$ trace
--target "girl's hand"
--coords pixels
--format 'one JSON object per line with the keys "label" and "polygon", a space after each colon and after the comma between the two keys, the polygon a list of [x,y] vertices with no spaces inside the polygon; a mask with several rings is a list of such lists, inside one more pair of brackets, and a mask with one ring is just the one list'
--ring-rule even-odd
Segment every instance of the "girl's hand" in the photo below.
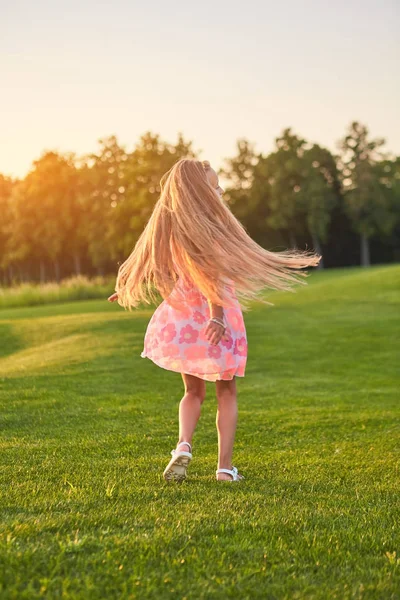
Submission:
{"label": "girl's hand", "polygon": [[117,300],[118,296],[118,294],[116,293],[112,294],[108,299],[108,301],[113,302]]}
{"label": "girl's hand", "polygon": [[224,328],[220,325],[214,321],[210,321],[206,327],[205,334],[209,342],[213,345],[217,345],[220,341],[224,335]]}

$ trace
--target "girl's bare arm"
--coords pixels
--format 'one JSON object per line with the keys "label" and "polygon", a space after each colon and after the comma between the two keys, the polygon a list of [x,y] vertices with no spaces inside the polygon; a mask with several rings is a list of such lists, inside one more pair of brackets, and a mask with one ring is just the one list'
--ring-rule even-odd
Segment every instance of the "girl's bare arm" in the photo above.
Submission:
{"label": "girl's bare arm", "polygon": [[211,319],[213,317],[217,317],[221,319],[223,319],[224,313],[223,307],[219,305],[209,302],[210,315]]}

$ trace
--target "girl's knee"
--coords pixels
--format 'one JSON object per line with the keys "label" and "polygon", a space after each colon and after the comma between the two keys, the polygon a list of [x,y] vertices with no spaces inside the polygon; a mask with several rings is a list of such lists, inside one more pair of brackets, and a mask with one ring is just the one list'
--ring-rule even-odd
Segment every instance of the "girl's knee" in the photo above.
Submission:
{"label": "girl's knee", "polygon": [[218,401],[231,401],[236,398],[237,391],[236,390],[236,383],[235,378],[231,380],[222,380],[216,382],[216,395]]}
{"label": "girl's knee", "polygon": [[190,386],[185,386],[185,395],[188,395],[195,398],[199,400],[201,404],[204,402],[206,394],[206,387],[201,385],[188,385]]}
{"label": "girl's knee", "polygon": [[183,377],[185,389],[185,395],[189,395],[195,397],[203,404],[206,394],[206,386],[205,381],[199,378],[185,374],[183,374]]}

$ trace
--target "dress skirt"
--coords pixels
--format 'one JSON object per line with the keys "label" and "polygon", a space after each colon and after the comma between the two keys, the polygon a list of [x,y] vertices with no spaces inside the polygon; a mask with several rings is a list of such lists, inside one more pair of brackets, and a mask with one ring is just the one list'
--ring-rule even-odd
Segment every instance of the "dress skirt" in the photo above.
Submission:
{"label": "dress skirt", "polygon": [[144,339],[144,348],[140,356],[148,358],[164,369],[192,375],[208,381],[231,380],[235,376],[244,377],[248,351],[246,331],[241,308],[234,291],[234,286],[226,284],[226,289],[230,299],[230,306],[224,308],[224,316],[226,327],[225,334],[216,345],[211,344],[204,335],[210,315],[210,310],[206,297],[188,280],[180,277],[172,293],[179,292],[179,308],[175,308],[166,299],[157,307],[148,324]]}

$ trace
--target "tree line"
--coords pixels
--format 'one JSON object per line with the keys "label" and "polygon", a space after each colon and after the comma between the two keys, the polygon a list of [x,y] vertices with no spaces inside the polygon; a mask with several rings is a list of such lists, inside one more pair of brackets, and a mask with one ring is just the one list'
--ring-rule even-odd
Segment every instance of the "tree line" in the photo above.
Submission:
{"label": "tree line", "polygon": [[[255,152],[252,144],[245,139],[238,140],[236,155],[225,160],[218,174],[226,182],[224,198],[252,238],[269,250],[281,250],[288,247],[313,248],[324,256],[321,266],[331,267],[396,261],[400,260],[400,158],[382,150],[385,139],[371,139],[367,127],[354,121],[337,145],[337,155],[317,144],[307,142],[287,128],[276,138],[274,150],[266,155]],[[3,286],[22,281],[49,281],[76,274],[92,275],[114,273],[132,250],[151,213],[160,193],[159,179],[179,158],[198,158],[199,154],[180,133],[175,144],[166,143],[157,135],[147,131],[129,153],[114,136],[99,140],[98,152],[80,157],[73,153],[44,152],[23,179],[14,179],[0,174],[0,279]]]}

